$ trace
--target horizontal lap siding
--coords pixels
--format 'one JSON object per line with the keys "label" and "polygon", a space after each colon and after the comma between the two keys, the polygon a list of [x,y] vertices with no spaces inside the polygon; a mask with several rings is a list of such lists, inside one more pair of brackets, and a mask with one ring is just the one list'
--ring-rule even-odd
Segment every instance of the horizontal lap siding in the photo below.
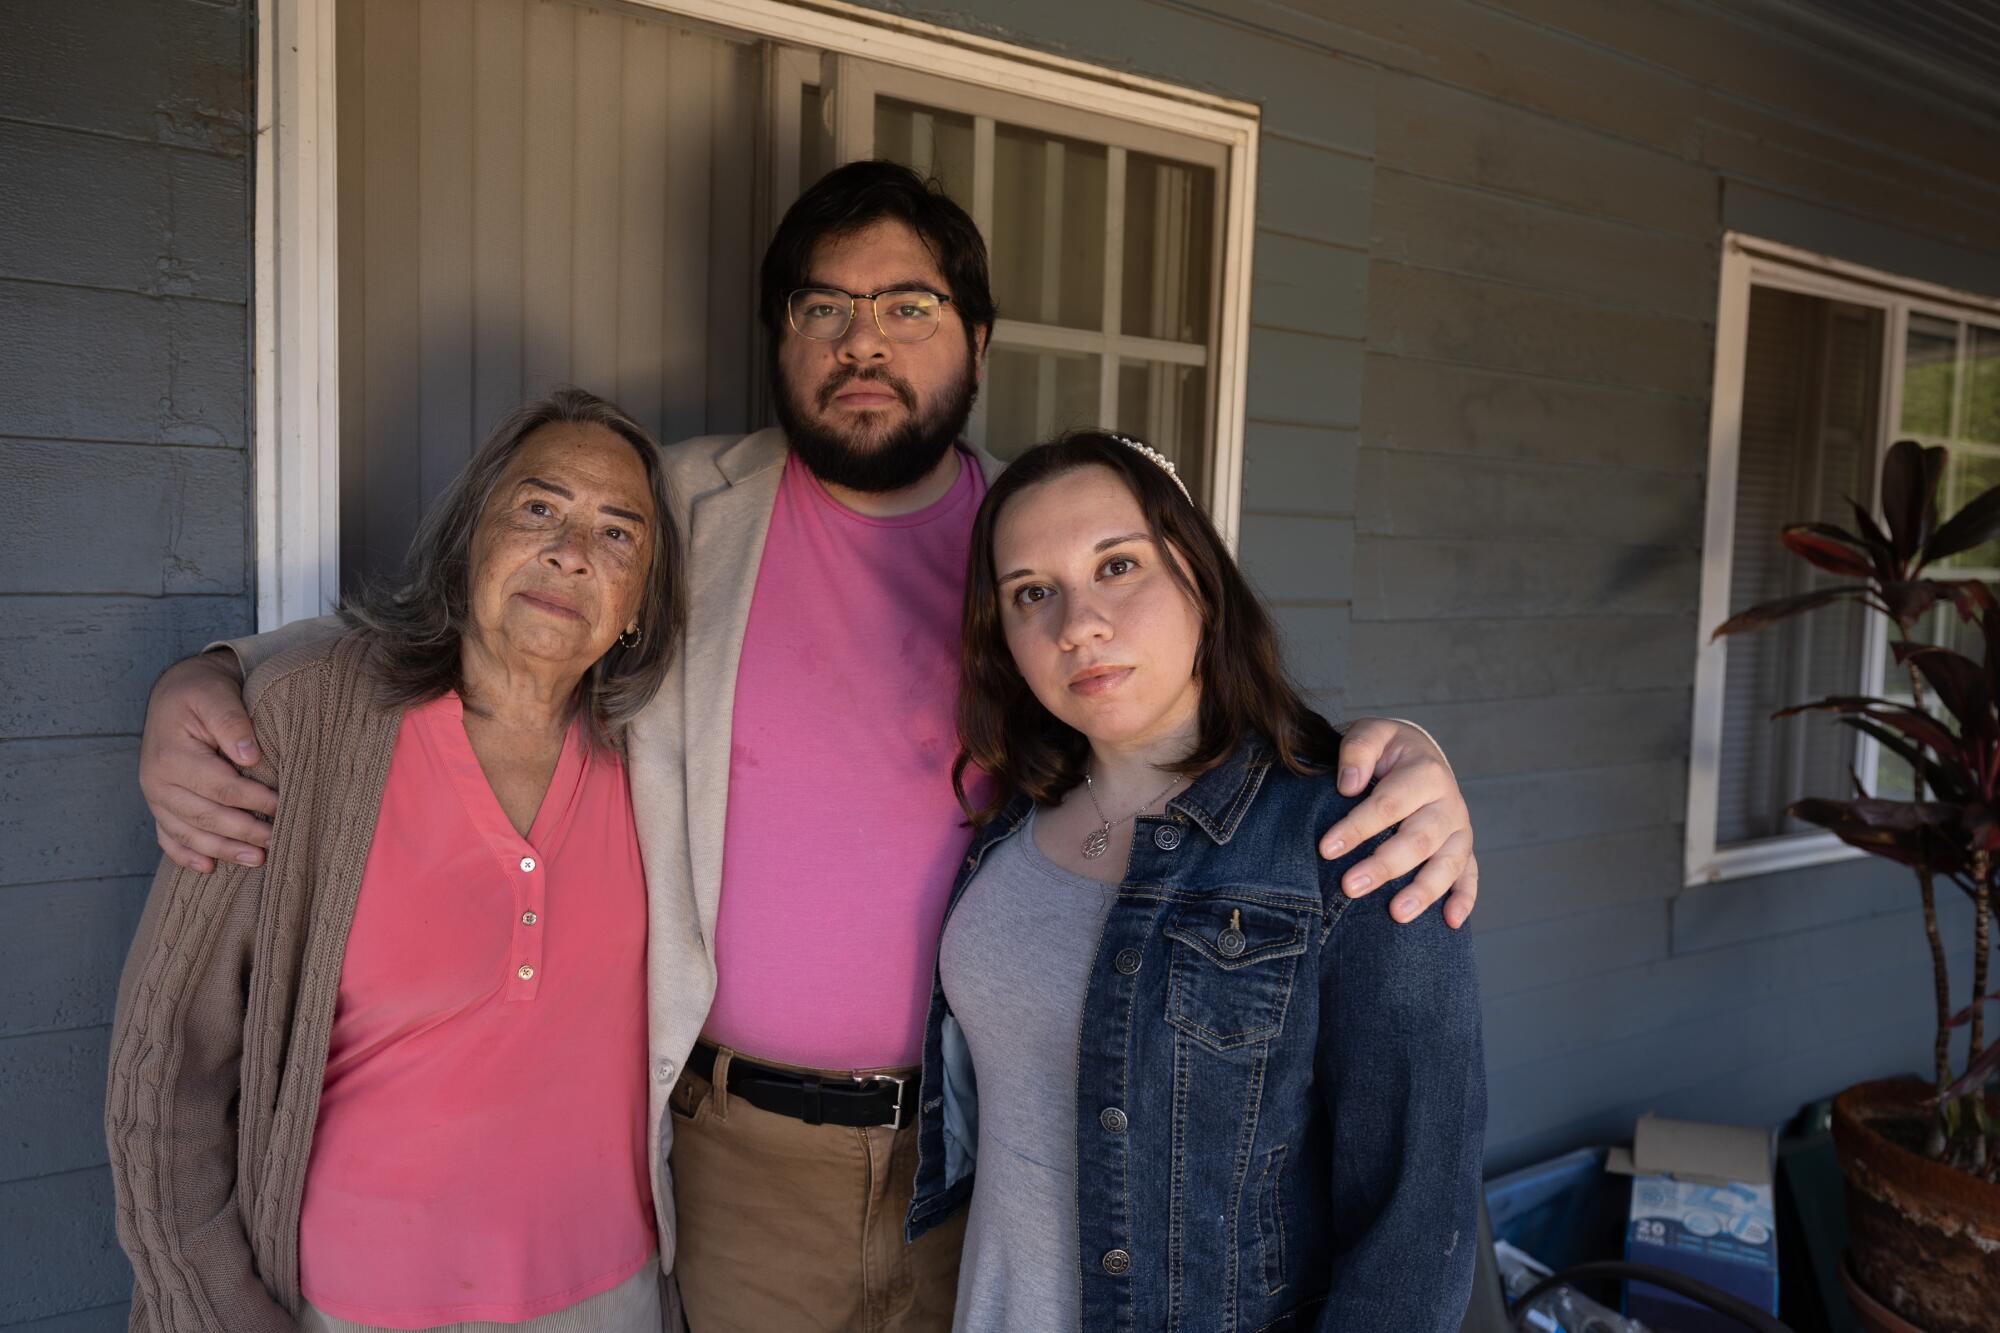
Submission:
{"label": "horizontal lap siding", "polygon": [[2000,177],[1990,151],[1993,120],[1959,112],[1697,2],[1611,6],[1544,0],[1491,5],[1306,5],[1415,51],[1380,73],[1363,409],[1357,449],[1349,708],[1423,718],[1451,748],[1480,834],[1483,904],[1472,925],[1479,935],[1493,1093],[1488,1165],[1504,1169],[1580,1143],[1621,1139],[1641,1111],[1767,1123],[1854,1080],[1921,1066],[1928,1043],[1927,954],[1904,876],[1865,858],[1684,891],[1681,874],[1716,288],[1722,230],[1756,219],[1773,238],[1837,252],[1859,226],[1874,244],[1847,257],[1962,285],[1992,288],[1993,258],[1969,239],[2000,222]]}
{"label": "horizontal lap siding", "polygon": [[1495,1092],[1488,1165],[1503,1168],[1577,1144],[1623,1137],[1640,1110],[1767,1121],[1858,1078],[1920,1066],[1928,1043],[1924,945],[1902,876],[1866,859],[1683,891],[1682,850],[1720,240],[1727,226],[1955,286],[2000,292],[2000,124],[1869,62],[1813,45],[1768,13],[1694,0],[1311,0],[1071,5],[1055,0],[981,0],[919,16],[1257,103],[1262,107],[1242,561],[1275,606],[1297,676],[1330,713],[1410,715],[1435,728],[1451,753],[1478,826],[1484,894],[1478,913]]}
{"label": "horizontal lap siding", "polygon": [[0,539],[0,894],[10,927],[0,942],[0,1102],[9,1108],[0,1172],[0,1327],[66,1333],[124,1328],[130,1278],[114,1237],[101,1115],[108,1030],[119,970],[159,854],[135,782],[137,735],[150,682],[173,659],[251,626],[252,542],[249,449],[250,5],[188,0],[118,0],[107,6],[26,0],[10,5],[0,50],[0,402],[0,481],[12,517]]}

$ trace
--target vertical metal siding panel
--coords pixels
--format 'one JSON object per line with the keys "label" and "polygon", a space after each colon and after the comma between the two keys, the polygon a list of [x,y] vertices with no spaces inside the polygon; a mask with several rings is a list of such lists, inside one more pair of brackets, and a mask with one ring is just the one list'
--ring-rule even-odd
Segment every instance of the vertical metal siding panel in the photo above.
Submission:
{"label": "vertical metal siding panel", "polygon": [[351,554],[366,546],[366,525],[372,506],[353,503],[351,497],[368,495],[367,454],[363,444],[367,391],[365,367],[367,317],[364,240],[367,217],[365,182],[366,150],[365,117],[353,109],[361,106],[365,88],[365,39],[368,4],[358,0],[336,9],[336,106],[346,109],[338,124],[337,207],[336,237],[340,253],[337,293],[340,307],[337,349],[341,371],[337,388],[341,436],[339,455],[339,540],[344,570],[353,564]]}
{"label": "vertical metal siding panel", "polygon": [[689,312],[666,308],[665,274],[668,254],[675,241],[666,225],[668,202],[668,81],[671,48],[682,43],[701,41],[647,20],[626,21],[622,51],[622,138],[618,198],[619,223],[616,396],[621,406],[656,435],[662,427],[662,343],[680,339]]}
{"label": "vertical metal siding panel", "polygon": [[472,433],[475,441],[524,398],[523,373],[524,118],[525,0],[482,0],[474,15],[472,183],[473,281]]}
{"label": "vertical metal siding panel", "polygon": [[618,240],[623,191],[618,176],[621,155],[622,63],[620,52],[623,21],[618,15],[585,9],[577,15],[575,125],[573,147],[575,170],[574,186],[561,202],[574,208],[572,240],[573,265],[570,291],[572,372],[577,383],[594,392],[615,397],[617,390],[617,343],[620,296]]}
{"label": "vertical metal siding panel", "polygon": [[[707,399],[703,431],[720,432],[750,429],[749,405],[752,370],[762,346],[753,335],[755,292],[754,267],[762,238],[753,234],[753,181],[757,168],[753,134],[758,79],[754,49],[716,41],[711,50],[711,106],[713,158],[709,185],[710,223],[708,314],[706,333]],[[683,326],[691,331],[699,326],[691,311]]]}
{"label": "vertical metal siding panel", "polygon": [[472,16],[470,0],[425,0],[420,12],[418,231],[418,331],[422,361],[420,443],[422,502],[427,509],[469,457],[471,444],[472,350]]}
{"label": "vertical metal siding panel", "polygon": [[[367,151],[362,174],[366,203],[361,245],[364,308],[371,328],[411,330],[417,322],[417,199],[410,185],[417,171],[417,11],[402,0],[369,0],[365,22],[362,121]],[[367,338],[363,351],[364,423],[350,438],[363,455],[369,506],[356,528],[364,535],[365,548],[347,555],[351,569],[395,569],[420,507],[418,410],[421,363],[399,339]]]}
{"label": "vertical metal siding panel", "polygon": [[526,16],[525,76],[522,96],[525,120],[523,226],[523,356],[526,394],[539,394],[572,379],[570,347],[570,283],[573,255],[572,197],[574,189],[576,11],[568,6],[537,2],[530,4]]}
{"label": "vertical metal siding panel", "polygon": [[704,337],[711,261],[710,198],[715,185],[711,157],[714,129],[711,123],[711,41],[679,35],[670,48],[667,70],[667,128],[669,179],[663,246],[666,252],[665,305],[671,316],[671,332],[661,350],[665,398],[663,429],[670,440],[702,433],[707,417],[707,368],[712,352]]}

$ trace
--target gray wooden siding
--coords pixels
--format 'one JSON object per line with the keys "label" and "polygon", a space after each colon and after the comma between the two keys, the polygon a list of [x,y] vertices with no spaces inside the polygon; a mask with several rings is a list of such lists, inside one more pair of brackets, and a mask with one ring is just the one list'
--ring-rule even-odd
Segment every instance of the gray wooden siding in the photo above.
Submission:
{"label": "gray wooden siding", "polygon": [[1955,286],[2000,292],[2000,123],[1895,77],[1909,65],[1838,54],[1783,5],[1573,0],[1319,0],[1069,5],[1057,0],[990,0],[898,11],[1258,102],[1264,116],[1242,558],[1284,622],[1297,674],[1337,712],[1411,715],[1436,729],[1454,759],[1478,824],[1484,887],[1478,931],[1493,1093],[1488,1165],[1499,1170],[1581,1143],[1622,1139],[1641,1110],[1769,1122],[1856,1079],[1924,1064],[1928,966],[1910,888],[1899,874],[1859,861],[1683,891],[1681,865],[1719,241],[1729,227]]}
{"label": "gray wooden siding", "polygon": [[81,1333],[125,1328],[130,1273],[115,1243],[101,1122],[106,1045],[118,971],[158,855],[134,780],[137,734],[150,681],[171,660],[251,624],[252,520],[248,490],[250,5],[199,0],[119,0],[83,7],[60,0],[8,0],[0,9],[0,479],[11,520],[0,528],[0,901],[10,928],[0,937],[0,1238],[0,1327]]}
{"label": "gray wooden siding", "polygon": [[[1924,1065],[1927,956],[1904,876],[1863,860],[1683,891],[1680,876],[1719,238],[1727,226],[1963,287],[1992,289],[1992,224],[2000,218],[2000,173],[1989,147],[1995,125],[1702,4],[1528,0],[1498,7],[1439,3],[1399,6],[1398,36],[1422,54],[1378,76],[1377,146],[1352,637],[1359,659],[1381,635],[1401,652],[1475,657],[1554,650],[1567,664],[1540,677],[1410,690],[1386,672],[1353,683],[1348,706],[1436,719],[1458,758],[1479,827],[1488,894],[1478,918],[1493,1094],[1488,1164],[1500,1169],[1584,1142],[1620,1139],[1640,1111],[1771,1122],[1851,1081]],[[1564,651],[1576,637],[1612,633],[1633,642],[1581,654]],[[1502,394],[1515,410],[1496,431],[1488,404]]]}

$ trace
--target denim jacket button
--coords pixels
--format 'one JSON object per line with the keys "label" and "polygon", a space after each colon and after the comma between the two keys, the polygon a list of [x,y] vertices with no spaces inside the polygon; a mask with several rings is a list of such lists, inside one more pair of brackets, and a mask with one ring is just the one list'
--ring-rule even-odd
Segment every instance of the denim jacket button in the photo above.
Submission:
{"label": "denim jacket button", "polygon": [[1118,1107],[1108,1107],[1100,1113],[1099,1121],[1102,1128],[1111,1133],[1122,1133],[1127,1129],[1128,1121],[1126,1114]]}
{"label": "denim jacket button", "polygon": [[1173,851],[1180,845],[1182,836],[1181,832],[1178,828],[1171,825],[1163,825],[1155,830],[1154,838],[1155,846],[1164,851]]}
{"label": "denim jacket button", "polygon": [[1131,1264],[1130,1253],[1122,1249],[1113,1249],[1103,1255],[1101,1262],[1104,1271],[1113,1276],[1120,1276],[1129,1271]]}
{"label": "denim jacket button", "polygon": [[1247,940],[1243,933],[1238,929],[1231,927],[1222,931],[1217,939],[1216,948],[1221,955],[1227,958],[1233,958],[1242,954],[1246,948]]}
{"label": "denim jacket button", "polygon": [[1114,967],[1120,974],[1129,976],[1138,973],[1142,963],[1142,956],[1138,950],[1130,948],[1120,949],[1114,959]]}

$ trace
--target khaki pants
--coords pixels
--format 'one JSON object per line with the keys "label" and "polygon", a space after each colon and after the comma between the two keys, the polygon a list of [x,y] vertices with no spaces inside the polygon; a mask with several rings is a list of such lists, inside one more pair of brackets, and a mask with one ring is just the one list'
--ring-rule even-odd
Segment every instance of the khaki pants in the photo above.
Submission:
{"label": "khaki pants", "polygon": [[676,1275],[690,1333],[803,1333],[815,1329],[870,1333],[946,1333],[952,1321],[964,1212],[909,1246],[903,1239],[903,1225],[915,1182],[917,1126],[856,1128],[810,1124],[755,1108],[724,1089],[731,1052],[724,1048],[717,1056],[714,1085],[690,1072],[683,1076],[669,1103],[676,1122],[670,1160],[677,1218]]}

